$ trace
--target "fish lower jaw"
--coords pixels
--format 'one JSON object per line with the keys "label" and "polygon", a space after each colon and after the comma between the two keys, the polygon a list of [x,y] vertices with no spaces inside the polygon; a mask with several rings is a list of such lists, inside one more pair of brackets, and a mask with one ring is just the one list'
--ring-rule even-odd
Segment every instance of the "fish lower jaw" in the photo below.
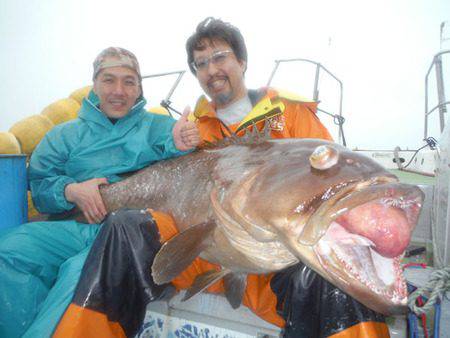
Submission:
{"label": "fish lower jaw", "polygon": [[392,263],[394,268],[394,277],[392,283],[381,285],[382,279],[377,275],[378,283],[374,282],[374,278],[362,273],[361,269],[358,269],[355,265],[350,263],[348,258],[344,255],[340,254],[340,250],[334,250],[330,245],[326,250],[322,244],[319,250],[321,258],[322,265],[327,272],[331,270],[325,266],[329,265],[333,266],[341,277],[338,278],[342,279],[343,273],[348,275],[351,279],[355,280],[379,296],[380,298],[387,299],[393,304],[398,305],[406,305],[407,301],[407,295],[406,284],[401,272],[400,261],[400,257],[394,258]]}

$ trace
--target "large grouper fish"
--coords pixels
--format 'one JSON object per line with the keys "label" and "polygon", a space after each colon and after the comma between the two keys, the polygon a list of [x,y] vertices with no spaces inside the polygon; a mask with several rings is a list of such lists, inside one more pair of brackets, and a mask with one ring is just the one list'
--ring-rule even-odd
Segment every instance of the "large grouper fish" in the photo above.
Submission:
{"label": "large grouper fish", "polygon": [[100,188],[108,212],[121,208],[149,208],[171,214],[180,233],[164,244],[155,259],[151,271],[154,281],[159,284],[169,282],[185,269],[198,256],[221,266],[221,271],[212,271],[198,277],[188,294],[188,298],[220,279],[224,277],[225,295],[233,307],[239,307],[246,284],[246,274],[263,274],[281,270],[301,261],[333,284],[371,309],[387,315],[402,313],[406,310],[407,293],[400,263],[418,218],[423,200],[423,193],[418,187],[399,183],[397,178],[371,159],[334,143],[315,139],[286,139],[251,141],[233,138],[214,147],[207,147],[178,158],[162,161],[143,169],[120,182]]}

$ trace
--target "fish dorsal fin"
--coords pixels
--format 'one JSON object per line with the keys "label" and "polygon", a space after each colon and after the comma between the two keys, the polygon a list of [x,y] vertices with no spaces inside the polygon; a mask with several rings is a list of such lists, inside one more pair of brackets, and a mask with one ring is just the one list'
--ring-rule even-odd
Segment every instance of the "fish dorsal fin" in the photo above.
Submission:
{"label": "fish dorsal fin", "polygon": [[233,309],[237,309],[241,304],[244,293],[247,283],[247,275],[242,273],[229,273],[224,277],[224,281],[225,295],[228,301]]}
{"label": "fish dorsal fin", "polygon": [[223,269],[219,271],[213,270],[208,271],[198,276],[197,276],[193,284],[186,292],[184,296],[183,301],[187,300],[206,289],[211,285],[223,278],[231,272],[227,269]]}
{"label": "fish dorsal fin", "polygon": [[168,283],[188,267],[197,256],[211,244],[210,239],[216,226],[215,221],[209,221],[190,227],[172,238],[163,245],[155,257],[152,267],[152,277],[156,284],[161,284]]}
{"label": "fish dorsal fin", "polygon": [[[271,132],[270,123],[266,120],[262,129],[259,131],[255,123],[248,124],[252,127],[252,130],[246,129],[243,135],[239,136],[235,133],[231,133],[231,135],[218,140],[215,138],[212,142],[204,141],[204,148],[210,148],[225,147],[231,145],[247,145],[263,143],[271,139]],[[223,136],[225,134],[222,132]]]}

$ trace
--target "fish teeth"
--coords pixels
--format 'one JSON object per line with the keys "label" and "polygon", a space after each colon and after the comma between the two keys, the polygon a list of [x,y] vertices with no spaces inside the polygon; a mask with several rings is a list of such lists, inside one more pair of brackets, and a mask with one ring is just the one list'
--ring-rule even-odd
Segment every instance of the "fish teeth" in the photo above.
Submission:
{"label": "fish teeth", "polygon": [[[350,276],[359,281],[360,283],[365,285],[373,291],[374,293],[387,296],[388,294],[388,290],[380,287],[374,283],[371,277],[365,273],[362,275],[361,270],[356,267],[349,262],[348,259],[345,259],[345,254],[342,253],[339,247],[333,246],[333,249],[329,246],[321,246],[321,249],[327,249],[326,251],[330,252],[332,251],[334,255]],[[391,295],[388,297],[392,299]]]}
{"label": "fish teeth", "polygon": [[405,303],[406,295],[406,289],[404,283],[404,279],[401,273],[400,257],[394,258],[392,266],[394,273],[394,288],[383,289],[378,286],[370,279],[368,279],[366,275],[362,275],[356,268],[343,258],[343,256],[338,248],[333,248],[333,252],[338,260],[350,275],[361,283],[365,285],[369,288],[375,293],[383,296],[390,299],[392,302],[401,304]]}

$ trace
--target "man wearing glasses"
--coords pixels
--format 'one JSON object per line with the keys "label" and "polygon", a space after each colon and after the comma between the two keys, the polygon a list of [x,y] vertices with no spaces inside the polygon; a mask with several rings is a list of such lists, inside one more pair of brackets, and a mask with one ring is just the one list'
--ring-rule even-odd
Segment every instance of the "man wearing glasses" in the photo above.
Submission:
{"label": "man wearing glasses", "polygon": [[244,40],[238,29],[227,23],[211,18],[207,18],[198,25],[196,33],[189,38],[186,45],[189,66],[192,72],[197,78],[204,92],[211,98],[209,102],[203,95],[198,101],[193,115],[198,122],[201,135],[204,141],[210,141],[222,137],[222,131],[228,136],[230,131],[240,134],[251,124],[256,123],[261,127],[264,121],[268,121],[272,138],[305,137],[327,139],[331,140],[331,136],[315,114],[317,103],[292,94],[282,93],[270,88],[255,90],[247,89],[244,77],[247,66],[247,51]]}
{"label": "man wearing glasses", "polygon": [[[186,47],[189,67],[199,82],[210,101],[204,96],[200,97],[189,119],[196,121],[203,142],[212,142],[234,133],[240,137],[255,126],[260,130],[268,126],[272,138],[318,138],[331,140],[331,136],[316,115],[317,102],[308,100],[270,88],[255,90],[247,89],[244,77],[247,66],[247,51],[244,40],[238,28],[219,19],[207,18],[198,25],[194,34],[187,40]],[[348,337],[388,337],[389,333],[383,316],[368,309],[326,281],[303,264],[300,263],[281,272],[269,275],[248,275],[243,304],[247,306],[260,317],[280,327],[284,327],[285,337]],[[213,265],[198,258],[172,283],[178,288],[187,288],[196,276],[211,269]],[[224,292],[223,283],[217,283],[207,288],[211,292]]]}

